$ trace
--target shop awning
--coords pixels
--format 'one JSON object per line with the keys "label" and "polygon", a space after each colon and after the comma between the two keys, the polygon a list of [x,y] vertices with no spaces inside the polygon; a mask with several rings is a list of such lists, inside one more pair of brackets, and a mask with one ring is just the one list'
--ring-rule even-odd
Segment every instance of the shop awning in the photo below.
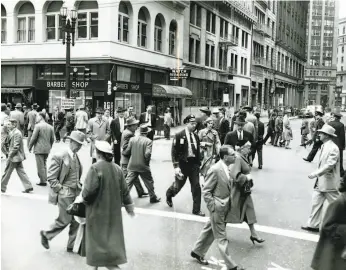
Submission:
{"label": "shop awning", "polygon": [[153,97],[160,97],[179,98],[183,98],[190,97],[192,96],[192,92],[188,89],[184,87],[168,85],[165,85],[153,84]]}
{"label": "shop awning", "polygon": [[26,90],[30,90],[30,88],[1,88],[1,93],[16,93],[23,94],[23,91]]}

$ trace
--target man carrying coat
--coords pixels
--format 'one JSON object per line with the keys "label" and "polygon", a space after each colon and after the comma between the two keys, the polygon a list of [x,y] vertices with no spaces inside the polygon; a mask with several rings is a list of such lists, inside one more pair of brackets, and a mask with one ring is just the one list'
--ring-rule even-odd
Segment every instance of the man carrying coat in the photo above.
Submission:
{"label": "man carrying coat", "polygon": [[37,120],[31,139],[29,143],[29,153],[34,146],[34,152],[37,166],[37,170],[40,181],[37,185],[42,186],[47,186],[47,170],[46,165],[48,156],[50,152],[54,142],[54,128],[50,125],[46,123],[45,118],[46,114],[41,112],[37,114]]}
{"label": "man carrying coat", "polygon": [[327,124],[325,124],[321,129],[317,130],[320,142],[322,143],[321,151],[318,163],[318,169],[308,176],[311,179],[317,178],[314,188],[312,199],[312,210],[306,226],[300,227],[304,230],[319,232],[319,227],[322,223],[324,214],[322,211],[325,200],[330,203],[336,200],[339,194],[337,190],[340,182],[339,150],[337,146],[331,138],[336,137],[334,128]]}
{"label": "man carrying coat", "polygon": [[82,186],[80,180],[82,173],[82,165],[78,156],[77,153],[81,148],[85,138],[85,134],[79,131],[72,131],[71,135],[67,137],[70,139],[69,149],[57,153],[52,156],[51,164],[48,171],[48,175],[47,179],[50,185],[49,202],[54,205],[58,205],[59,209],[59,215],[48,231],[40,231],[41,243],[45,249],[49,249],[49,241],[51,240],[61,232],[69,225],[69,237],[67,245],[67,252],[72,252],[78,229],[79,223],[75,221],[74,217],[66,212],[67,207],[74,202],[76,198],[79,194]]}
{"label": "man carrying coat", "polygon": [[222,258],[228,269],[233,270],[240,270],[245,269],[236,264],[231,257],[228,250],[228,246],[229,242],[227,238],[226,229],[226,217],[231,208],[231,178],[228,166],[234,163],[236,158],[235,152],[230,145],[223,145],[220,150],[220,156],[221,160],[212,166],[208,172],[203,190],[204,197],[207,207],[210,212],[210,218],[205,225],[192,250],[191,255],[194,258],[202,265],[208,265],[208,262],[204,258],[212,243],[216,240]]}

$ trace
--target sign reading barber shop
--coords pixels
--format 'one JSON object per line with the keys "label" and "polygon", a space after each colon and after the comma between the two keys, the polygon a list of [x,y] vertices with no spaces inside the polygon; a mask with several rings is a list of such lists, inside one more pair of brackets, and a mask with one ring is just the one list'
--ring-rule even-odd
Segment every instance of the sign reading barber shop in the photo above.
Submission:
{"label": "sign reading barber shop", "polygon": [[189,78],[191,73],[191,70],[183,69],[171,69],[170,74],[170,80],[172,81],[176,80],[185,79]]}

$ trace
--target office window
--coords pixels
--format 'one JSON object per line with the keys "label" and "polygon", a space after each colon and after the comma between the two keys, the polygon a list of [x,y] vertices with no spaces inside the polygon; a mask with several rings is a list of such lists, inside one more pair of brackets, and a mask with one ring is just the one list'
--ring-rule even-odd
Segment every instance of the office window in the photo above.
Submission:
{"label": "office window", "polygon": [[155,20],[155,24],[154,41],[154,49],[155,51],[162,52],[162,30],[163,32],[161,18],[157,15]]}
{"label": "office window", "polygon": [[18,11],[17,20],[17,42],[34,42],[35,40],[35,10],[33,6],[30,2],[25,2],[25,3],[21,5]]}
{"label": "office window", "polygon": [[7,40],[7,17],[6,19],[7,14],[5,9],[3,5],[1,5],[1,43],[5,43]]}
{"label": "office window", "polygon": [[82,1],[79,3],[78,10],[77,31],[77,37],[80,39],[91,39],[98,38],[98,6],[97,1]]}
{"label": "office window", "polygon": [[206,24],[206,29],[207,31],[215,34],[215,27],[216,15],[213,13],[209,11],[207,11]]}
{"label": "office window", "polygon": [[248,48],[248,38],[249,34],[247,32],[243,31],[242,30],[243,35],[242,33],[242,47],[247,48]]}
{"label": "office window", "polygon": [[130,20],[128,8],[126,3],[122,1],[121,1],[119,5],[118,24],[118,41],[128,43],[129,41],[129,18]]}
{"label": "office window", "polygon": [[220,37],[222,37],[227,38],[228,36],[228,24],[230,24],[226,21],[222,19],[220,19]]}
{"label": "office window", "polygon": [[137,46],[146,48],[147,46],[147,19],[143,6],[138,13],[138,17],[137,40]]}
{"label": "office window", "polygon": [[199,64],[200,62],[200,41],[195,39],[191,37],[190,36],[189,49],[189,62],[195,63]]}
{"label": "office window", "polygon": [[344,57],[342,55],[341,59],[341,63],[344,63]]}
{"label": "office window", "polygon": [[191,2],[190,7],[190,23],[199,27],[201,27],[201,7],[197,4],[195,2]]}
{"label": "office window", "polygon": [[175,20],[170,23],[169,32],[169,54],[172,55],[176,55],[177,39],[177,24]]}
{"label": "office window", "polygon": [[47,9],[46,20],[46,40],[55,40],[62,39],[61,21],[60,16],[60,10],[62,6],[63,2],[61,1],[54,1],[49,4],[49,5]]}

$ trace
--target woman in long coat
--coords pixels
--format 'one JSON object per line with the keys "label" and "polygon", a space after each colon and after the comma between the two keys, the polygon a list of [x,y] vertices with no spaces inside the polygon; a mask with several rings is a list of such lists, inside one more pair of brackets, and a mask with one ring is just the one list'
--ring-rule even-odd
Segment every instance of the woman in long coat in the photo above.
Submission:
{"label": "woman in long coat", "polygon": [[86,226],[85,239],[87,264],[96,267],[93,269],[98,269],[98,267],[105,267],[109,269],[118,269],[118,265],[123,264],[127,262],[124,239],[121,207],[124,205],[128,213],[134,217],[134,208],[132,199],[129,192],[128,186],[124,179],[122,171],[120,167],[112,162],[112,150],[110,144],[104,141],[96,141],[95,143],[97,162],[91,166],[84,183],[81,195],[86,205]]}
{"label": "woman in long coat", "polygon": [[332,202],[327,209],[323,222],[319,240],[314,255],[311,266],[315,270],[346,270],[346,181],[345,175],[339,189],[341,194],[336,201]]}
{"label": "woman in long coat", "polygon": [[218,155],[220,150],[221,144],[217,131],[213,129],[213,123],[214,123],[212,118],[208,118],[206,121],[207,128],[200,130],[198,135],[201,143],[201,149],[203,158],[200,173],[205,177],[209,169],[215,162],[215,156]]}
{"label": "woman in long coat", "polygon": [[[236,146],[237,156],[234,164],[230,165],[230,173],[233,180],[232,183],[232,190],[231,195],[232,199],[231,204],[231,209],[227,216],[226,221],[228,223],[241,223],[245,221],[248,225],[251,233],[250,239],[254,244],[254,242],[261,243],[265,241],[265,240],[259,237],[254,225],[257,221],[255,212],[254,205],[251,195],[251,187],[253,186],[250,163],[248,157],[251,152],[251,144],[249,141],[244,144],[240,146]],[[246,192],[244,191],[246,186]]]}
{"label": "woman in long coat", "polygon": [[283,140],[285,143],[285,147],[286,149],[290,149],[289,145],[291,140],[293,139],[293,135],[292,130],[290,124],[289,118],[286,110],[283,120]]}

